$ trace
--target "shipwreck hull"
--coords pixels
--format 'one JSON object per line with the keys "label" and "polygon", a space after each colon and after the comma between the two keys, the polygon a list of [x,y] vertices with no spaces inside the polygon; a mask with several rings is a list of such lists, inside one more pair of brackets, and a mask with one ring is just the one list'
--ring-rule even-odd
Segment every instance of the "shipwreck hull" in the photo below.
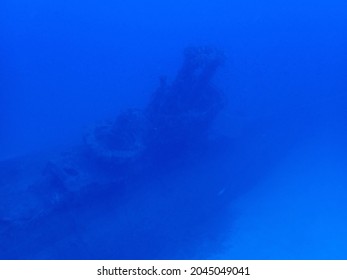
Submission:
{"label": "shipwreck hull", "polygon": [[[110,212],[116,220],[111,230],[118,240],[112,244],[119,247],[118,239],[124,238],[125,231],[121,227],[137,228],[146,225],[133,225],[131,213],[128,220],[119,211],[126,209],[127,201],[135,201],[145,194],[147,198],[162,192],[158,186],[157,180],[167,180],[158,173],[166,172],[162,163],[193,158],[189,152],[204,147],[209,140],[209,132],[217,115],[225,106],[225,96],[213,85],[213,77],[225,58],[220,53],[212,48],[190,48],[185,53],[182,66],[173,82],[162,81],[152,97],[148,105],[141,109],[126,110],[115,119],[97,127],[85,135],[83,144],[33,163],[31,158],[0,162],[3,167],[0,182],[0,258],[24,259],[29,258],[92,258],[103,256],[92,245],[84,244],[83,239],[93,240],[86,232],[88,227],[94,226],[106,216],[110,219]],[[189,192],[196,192],[196,186],[190,186],[184,191],[178,189],[166,192],[176,197],[179,193],[189,196]],[[75,246],[80,254],[59,251],[59,243],[61,247]],[[110,251],[104,255],[108,258],[119,258],[122,254]],[[170,206],[171,212],[175,207],[174,203],[169,201],[165,194],[161,194]],[[167,211],[160,201],[154,201],[163,212]],[[178,222],[175,215],[182,218],[181,214],[167,213],[173,215],[172,222]],[[202,202],[210,196],[202,192],[200,198]],[[159,226],[159,220],[155,220],[153,226]],[[165,225],[166,230],[174,229],[169,225]],[[46,248],[55,248],[56,254],[51,251]],[[185,208],[181,202],[176,207]],[[137,239],[142,240],[141,233],[141,229]],[[135,235],[131,242],[137,243]],[[137,202],[144,207],[147,203]],[[88,248],[89,252],[85,251],[83,247]],[[107,231],[107,227],[102,228]]]}

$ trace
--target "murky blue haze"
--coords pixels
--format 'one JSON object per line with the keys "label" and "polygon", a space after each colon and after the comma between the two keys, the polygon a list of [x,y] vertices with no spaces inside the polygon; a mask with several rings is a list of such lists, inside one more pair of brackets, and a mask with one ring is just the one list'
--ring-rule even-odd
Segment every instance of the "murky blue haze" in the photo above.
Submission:
{"label": "murky blue haze", "polygon": [[347,253],[347,71],[347,3],[341,0],[323,1],[254,1],[140,0],[121,1],[3,0],[0,4],[0,259],[347,259]]}

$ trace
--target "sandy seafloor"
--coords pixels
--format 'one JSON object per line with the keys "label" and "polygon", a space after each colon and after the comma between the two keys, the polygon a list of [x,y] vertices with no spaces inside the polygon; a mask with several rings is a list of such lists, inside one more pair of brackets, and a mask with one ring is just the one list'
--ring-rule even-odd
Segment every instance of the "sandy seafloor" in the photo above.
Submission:
{"label": "sandy seafloor", "polygon": [[229,237],[224,242],[224,249],[219,253],[210,255],[212,258],[225,259],[231,258],[242,259],[345,259],[347,248],[347,230],[346,226],[347,216],[347,208],[346,145],[340,135],[335,135],[328,131],[320,131],[321,135],[316,135],[282,159],[276,168],[250,191],[239,198],[230,205],[230,212],[237,213],[235,219],[231,224]]}

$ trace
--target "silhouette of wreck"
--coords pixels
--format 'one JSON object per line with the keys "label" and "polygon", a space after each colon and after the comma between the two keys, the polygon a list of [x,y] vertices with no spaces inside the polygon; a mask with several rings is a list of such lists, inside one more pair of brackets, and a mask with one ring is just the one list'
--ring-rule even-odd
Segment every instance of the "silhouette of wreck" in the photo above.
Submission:
{"label": "silhouette of wreck", "polygon": [[92,157],[109,162],[122,164],[141,159],[145,154],[149,157],[164,156],[168,153],[179,154],[205,140],[212,123],[225,104],[225,99],[221,92],[213,85],[212,80],[218,68],[223,62],[224,58],[222,54],[215,49],[204,47],[198,48],[189,48],[185,50],[183,63],[174,81],[169,85],[164,77],[162,77],[158,88],[154,93],[147,107],[142,110],[130,109],[120,114],[115,121],[98,127],[86,137],[86,144]]}
{"label": "silhouette of wreck", "polygon": [[[4,187],[0,190],[2,205],[0,209],[0,240],[4,241],[0,247],[1,255],[8,257],[20,257],[24,247],[30,248],[30,242],[25,243],[25,233],[16,232],[18,227],[22,229],[50,215],[53,216],[72,208],[108,195],[112,196],[114,192],[126,188],[132,178],[141,177],[142,173],[138,170],[158,168],[158,162],[172,161],[176,157],[183,157],[187,152],[204,142],[208,142],[208,137],[211,126],[216,117],[225,105],[224,94],[213,85],[213,78],[217,71],[224,61],[224,54],[213,48],[203,47],[185,49],[183,63],[172,83],[168,82],[165,78],[161,78],[160,83],[147,106],[142,109],[129,109],[118,115],[116,119],[105,124],[98,126],[85,136],[83,145],[63,153],[56,158],[45,163],[39,175],[30,183],[18,180],[7,179],[4,173],[0,182]],[[13,173],[16,178],[20,177],[22,173],[18,168],[18,163],[14,161],[11,165],[7,162],[2,164],[8,174]],[[17,252],[15,247],[7,244],[17,244]],[[10,189],[11,184],[11,191],[6,193],[5,189]]]}

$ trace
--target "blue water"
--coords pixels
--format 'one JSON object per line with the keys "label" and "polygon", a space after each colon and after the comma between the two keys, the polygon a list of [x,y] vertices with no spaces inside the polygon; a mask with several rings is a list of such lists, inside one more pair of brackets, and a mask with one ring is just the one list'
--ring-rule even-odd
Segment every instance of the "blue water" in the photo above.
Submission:
{"label": "blue water", "polygon": [[[343,1],[232,1],[223,0],[209,1],[157,1],[81,1],[3,0],[0,7],[0,259],[347,259],[347,112],[346,54],[347,4]],[[82,156],[86,135],[105,122],[114,120],[128,108],[146,109],[163,78],[172,84],[183,62],[183,53],[186,47],[206,47],[219,50],[225,59],[211,82],[225,97],[223,108],[211,118],[206,133],[200,133],[196,125],[180,120],[175,134],[163,133],[165,129],[149,130],[157,145],[146,150],[145,156],[125,166]],[[159,113],[154,123],[174,128]],[[177,137],[180,145],[166,140]],[[68,180],[62,175],[61,170],[69,174]]]}

